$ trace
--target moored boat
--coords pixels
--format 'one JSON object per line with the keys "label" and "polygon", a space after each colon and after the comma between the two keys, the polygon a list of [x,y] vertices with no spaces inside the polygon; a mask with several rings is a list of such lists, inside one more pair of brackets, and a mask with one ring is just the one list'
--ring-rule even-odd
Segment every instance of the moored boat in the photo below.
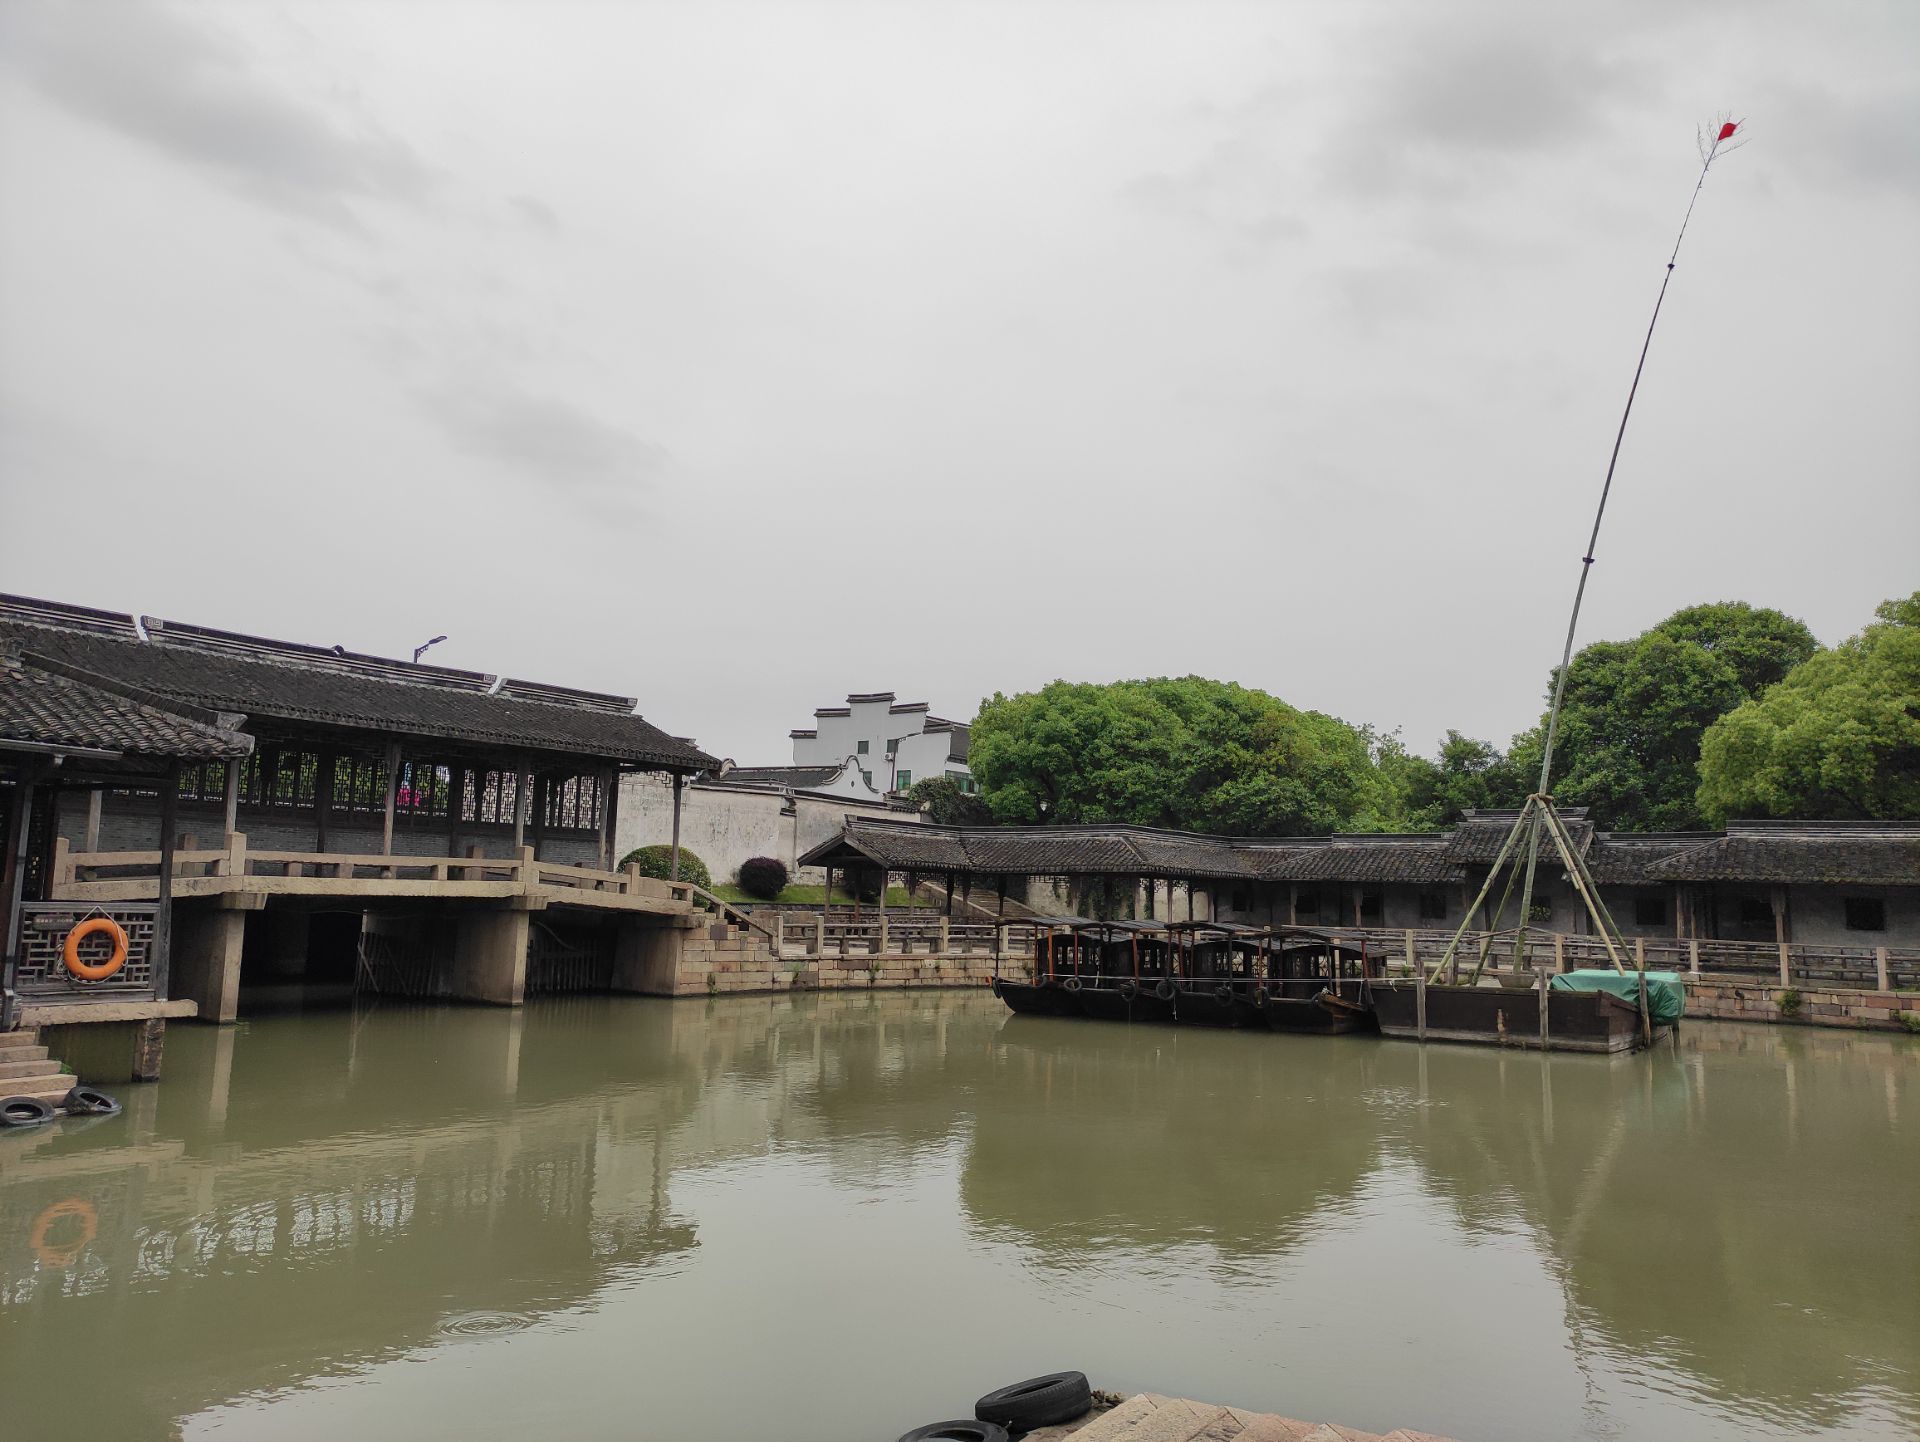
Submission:
{"label": "moored boat", "polygon": [[[1429,1041],[1451,1041],[1601,1053],[1622,1053],[1637,1050],[1671,1034],[1675,1021],[1657,1017],[1654,1004],[1644,1014],[1639,1000],[1597,987],[1562,986],[1572,979],[1561,976],[1549,987],[1517,988],[1494,981],[1478,985],[1421,984],[1416,978],[1374,983],[1373,1004],[1381,1031],[1388,1036]],[[1648,979],[1663,991],[1670,979],[1658,974]],[[1672,992],[1679,994],[1678,979],[1671,979]]]}

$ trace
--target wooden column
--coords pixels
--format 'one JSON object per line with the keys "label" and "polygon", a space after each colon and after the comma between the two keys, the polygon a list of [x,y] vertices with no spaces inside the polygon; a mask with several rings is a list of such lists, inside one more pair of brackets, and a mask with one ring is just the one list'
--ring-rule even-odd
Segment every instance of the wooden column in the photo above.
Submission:
{"label": "wooden column", "polygon": [[26,872],[25,855],[31,832],[31,820],[38,762],[22,762],[18,781],[13,792],[13,810],[4,840],[4,856],[0,863],[0,921],[4,921],[6,932],[0,939],[0,957],[4,957],[4,967],[0,974],[0,997],[5,1015],[0,1017],[0,1026],[11,1025],[14,1002],[13,990],[18,961],[18,946]]}
{"label": "wooden column", "polygon": [[515,770],[515,796],[513,849],[517,856],[524,844],[530,800],[531,774],[530,769],[523,761]]}
{"label": "wooden column", "polygon": [[396,740],[387,744],[385,751],[385,782],[383,804],[383,824],[382,855],[392,855],[393,851],[398,780],[401,762],[401,746]]}
{"label": "wooden column", "polygon": [[682,810],[682,792],[683,778],[680,772],[673,772],[672,777],[673,789],[670,864],[670,880],[677,882],[680,878],[680,849]]}
{"label": "wooden column", "polygon": [[167,1000],[170,965],[171,916],[179,779],[178,762],[169,765],[162,783],[160,812],[159,867],[157,906],[151,943],[152,979],[155,997]]}
{"label": "wooden column", "polygon": [[335,753],[329,750],[320,756],[317,764],[315,785],[316,831],[316,851],[324,853],[329,850],[328,841],[329,815],[333,793],[336,759]]}
{"label": "wooden column", "polygon": [[[238,758],[228,760],[225,768],[223,831],[228,834],[237,832],[237,816],[243,760]],[[90,823],[97,823],[98,801],[90,801],[89,811]],[[97,797],[101,794],[96,791],[93,795]]]}
{"label": "wooden column", "polygon": [[599,848],[601,870],[613,870],[615,857],[618,800],[620,787],[620,774],[617,767],[608,767],[604,773]]}
{"label": "wooden column", "polygon": [[1784,945],[1791,941],[1791,924],[1788,889],[1784,886],[1773,886],[1770,891],[1770,900],[1774,917],[1777,943]]}
{"label": "wooden column", "polygon": [[879,954],[885,954],[888,947],[887,892],[890,873],[883,867],[881,872],[877,908],[878,931],[877,936],[876,949]]}
{"label": "wooden column", "polygon": [[[104,787],[97,786],[89,789],[83,840],[80,850],[90,853],[99,850],[104,791]],[[230,773],[234,763],[229,763]]]}
{"label": "wooden column", "polygon": [[955,885],[955,879],[953,871],[948,871],[946,878],[944,916],[950,920],[952,915],[953,907],[953,893]]}

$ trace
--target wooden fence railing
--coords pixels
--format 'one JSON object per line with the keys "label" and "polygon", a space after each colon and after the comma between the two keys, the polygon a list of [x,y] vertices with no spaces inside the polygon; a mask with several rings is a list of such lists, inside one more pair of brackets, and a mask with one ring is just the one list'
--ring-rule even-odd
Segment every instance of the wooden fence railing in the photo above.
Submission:
{"label": "wooden fence railing", "polygon": [[[1698,975],[1751,976],[1777,986],[1838,987],[1871,990],[1920,990],[1920,949],[1800,943],[1784,944],[1666,938],[1628,938],[1623,959],[1628,966]],[[785,909],[774,916],[771,931],[783,955],[1031,955],[1035,927],[1025,922],[971,923],[914,917],[871,916],[855,921],[838,914],[799,915]],[[1443,959],[1453,932],[1356,928],[1313,928],[1316,933],[1364,945],[1382,968],[1409,971],[1434,967]],[[1535,969],[1562,971],[1611,965],[1604,942],[1594,936],[1534,933],[1526,940],[1524,959]],[[1470,934],[1456,959],[1461,973],[1473,968],[1482,940],[1489,944],[1488,969],[1506,971],[1513,962],[1512,933]]]}

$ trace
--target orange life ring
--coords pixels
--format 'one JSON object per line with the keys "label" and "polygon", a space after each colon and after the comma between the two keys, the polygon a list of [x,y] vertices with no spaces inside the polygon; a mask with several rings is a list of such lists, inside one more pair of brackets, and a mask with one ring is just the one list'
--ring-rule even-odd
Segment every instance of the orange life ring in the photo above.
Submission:
{"label": "orange life ring", "polygon": [[[82,920],[67,933],[64,945],[64,963],[67,971],[77,978],[90,981],[104,980],[118,973],[124,967],[128,954],[128,939],[124,930],[110,917],[98,916]],[[87,937],[101,932],[109,933],[113,941],[113,952],[105,961],[94,963],[82,961],[79,954],[79,943]]]}
{"label": "orange life ring", "polygon": [[[71,1198],[47,1207],[37,1218],[31,1233],[31,1244],[40,1261],[47,1266],[65,1268],[76,1262],[98,1233],[98,1217],[92,1203],[78,1198]],[[55,1243],[50,1240],[51,1231],[59,1222],[70,1217],[78,1217],[82,1225],[78,1239]]]}

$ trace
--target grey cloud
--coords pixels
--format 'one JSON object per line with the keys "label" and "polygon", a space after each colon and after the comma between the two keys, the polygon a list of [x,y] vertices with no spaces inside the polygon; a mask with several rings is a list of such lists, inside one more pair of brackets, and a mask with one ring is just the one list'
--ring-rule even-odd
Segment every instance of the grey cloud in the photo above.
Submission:
{"label": "grey cloud", "polygon": [[648,480],[666,464],[665,450],[564,400],[530,393],[516,387],[488,385],[476,388],[445,388],[418,393],[415,400],[458,449],[561,484],[582,487],[611,487]]}
{"label": "grey cloud", "polygon": [[412,203],[420,201],[432,185],[432,173],[407,145],[364,120],[349,126],[274,89],[230,38],[157,5],[60,4],[9,7],[3,47],[50,101],[188,164],[208,169],[250,199],[342,223],[352,223],[347,199],[369,198]]}
{"label": "grey cloud", "polygon": [[556,234],[562,229],[558,217],[550,207],[537,199],[526,196],[512,196],[508,202],[521,219],[531,228],[549,234]]}

